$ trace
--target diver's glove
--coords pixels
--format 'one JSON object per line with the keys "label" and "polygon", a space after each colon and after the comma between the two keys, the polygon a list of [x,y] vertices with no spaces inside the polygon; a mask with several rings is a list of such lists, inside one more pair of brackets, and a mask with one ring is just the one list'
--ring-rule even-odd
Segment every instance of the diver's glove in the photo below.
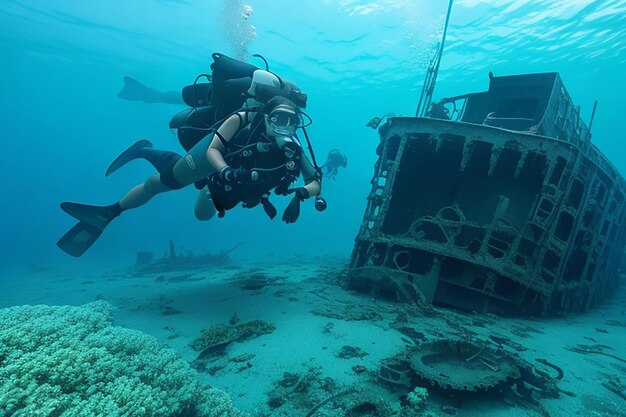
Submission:
{"label": "diver's glove", "polygon": [[287,196],[291,191],[292,193],[292,189],[289,188],[293,182],[295,182],[297,178],[294,175],[290,174],[286,174],[280,181],[279,185],[274,190],[277,195]]}
{"label": "diver's glove", "polygon": [[256,182],[259,178],[259,173],[255,170],[250,170],[243,168],[239,168],[235,170],[235,178],[238,183],[252,183]]}
{"label": "diver's glove", "polygon": [[300,187],[295,189],[289,190],[288,193],[294,192],[295,194],[291,201],[283,213],[282,220],[289,224],[296,222],[299,216],[300,212],[300,203],[311,196],[308,191],[305,187]]}
{"label": "diver's glove", "polygon": [[273,218],[277,215],[277,211],[275,207],[269,200],[269,193],[265,193],[261,198],[260,202],[266,214],[273,220]]}

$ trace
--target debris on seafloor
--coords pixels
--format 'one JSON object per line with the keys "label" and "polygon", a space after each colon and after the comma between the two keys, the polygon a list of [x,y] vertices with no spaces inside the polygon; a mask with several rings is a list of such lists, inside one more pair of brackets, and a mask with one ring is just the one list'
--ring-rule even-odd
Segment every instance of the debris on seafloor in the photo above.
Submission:
{"label": "debris on seafloor", "polygon": [[193,349],[200,352],[198,356],[192,363],[197,370],[207,370],[207,364],[215,361],[225,356],[227,348],[231,343],[236,342],[241,343],[253,339],[262,335],[272,333],[275,329],[274,325],[261,320],[256,320],[247,322],[232,324],[214,324],[203,330],[200,335],[190,345]]}
{"label": "debris on seafloor", "polygon": [[285,372],[280,380],[274,382],[274,387],[268,394],[267,404],[271,411],[287,405],[291,408],[310,410],[323,399],[334,393],[336,389],[336,382],[331,378],[321,378],[321,371],[319,367],[309,367],[305,373]]}
{"label": "debris on seafloor", "polygon": [[422,342],[427,340],[427,339],[426,335],[422,332],[418,331],[411,327],[405,326],[397,328],[399,332],[410,338],[412,342],[418,344]]}
{"label": "debris on seafloor", "polygon": [[577,353],[586,354],[597,354],[607,356],[622,362],[626,363],[626,359],[617,356],[607,352],[607,350],[614,350],[611,346],[597,344],[595,345],[586,345],[580,344],[574,347],[566,347],[566,349]]}
{"label": "debris on seafloor", "polygon": [[341,349],[336,355],[339,358],[343,359],[362,358],[369,354],[361,349],[361,348],[353,346],[345,345]]}
{"label": "debris on seafloor", "polygon": [[539,363],[540,363],[555,370],[557,372],[557,376],[553,378],[557,379],[555,380],[560,380],[563,378],[564,374],[563,369],[560,367],[542,358],[536,358],[535,360]]}
{"label": "debris on seafloor", "polygon": [[354,303],[347,303],[344,307],[338,310],[336,305],[335,308],[317,309],[312,310],[312,314],[319,316],[341,320],[350,321],[375,321],[382,320],[382,316],[372,307],[361,306]]}
{"label": "debris on seafloor", "polygon": [[274,382],[274,387],[267,395],[267,402],[268,412],[261,414],[266,416],[283,417],[300,415],[306,417],[390,417],[398,413],[385,398],[385,394],[374,387],[369,387],[364,384],[357,386],[343,386],[339,384],[332,378],[323,376],[320,367],[311,366],[304,372],[285,372],[280,380]]}
{"label": "debris on seafloor", "polygon": [[323,400],[312,408],[306,415],[305,417],[311,417],[316,414],[319,409],[328,403],[332,401],[334,401],[340,397],[351,393],[354,392],[354,388],[348,388],[344,390],[330,396]]}
{"label": "debris on seafloor", "polygon": [[254,268],[242,271],[231,278],[232,285],[238,286],[241,289],[247,291],[259,291],[271,286],[276,286],[284,284],[286,277],[280,276],[274,276],[270,275],[261,268]]}
{"label": "debris on seafloor", "polygon": [[164,315],[177,315],[182,313],[181,311],[174,308],[170,306],[163,306],[161,309],[161,314]]}
{"label": "debris on seafloor", "polygon": [[527,348],[520,344],[511,340],[511,339],[505,336],[493,333],[488,337],[500,347],[505,345],[519,352],[528,350]]}
{"label": "debris on seafloor", "polygon": [[147,252],[143,251],[137,253],[137,260],[134,266],[134,272],[138,274],[161,272],[166,272],[178,270],[184,270],[208,266],[218,266],[230,264],[231,260],[229,254],[241,246],[244,242],[239,243],[233,247],[227,250],[221,250],[216,254],[206,253],[198,255],[194,255],[192,251],[188,251],[186,255],[177,254],[173,242],[170,238],[168,252],[161,258],[155,260],[152,252]]}
{"label": "debris on seafloor", "polygon": [[562,375],[553,378],[517,355],[495,345],[488,340],[439,339],[424,342],[417,346],[408,347],[404,352],[382,361],[378,375],[379,379],[396,390],[407,392],[418,387],[427,387],[441,395],[481,393],[490,395],[512,405],[519,406],[533,410],[543,415],[547,414],[539,401],[543,398],[558,398],[561,391],[555,383]]}
{"label": "debris on seafloor", "polygon": [[[332,378],[323,375],[320,367],[308,366],[305,372],[285,372],[281,378],[273,383],[274,387],[267,395],[267,410],[260,411],[259,416],[286,417],[296,416],[313,417],[435,417],[442,415],[435,411],[429,410],[429,393],[425,388],[416,387],[400,397],[392,393],[387,388],[373,382],[364,368],[355,373],[364,377],[357,384],[347,385],[340,384]],[[453,406],[447,408],[453,411]]]}
{"label": "debris on seafloor", "polygon": [[461,391],[473,391],[490,389],[510,379],[520,378],[520,370],[516,365],[513,357],[494,350],[484,345],[480,345],[474,342],[459,340],[441,340],[424,343],[411,352],[410,366],[412,370],[421,378],[425,380],[430,384],[439,386],[440,388]]}
{"label": "debris on seafloor", "polygon": [[532,326],[526,325],[519,325],[511,324],[510,329],[511,333],[522,338],[526,338],[531,337],[531,334],[545,334],[542,330]]}
{"label": "debris on seafloor", "polygon": [[603,387],[612,392],[624,400],[626,400],[626,383],[622,382],[620,377],[616,375],[612,374],[602,374],[605,379],[602,383]]}
{"label": "debris on seafloor", "polygon": [[361,374],[367,371],[367,369],[365,366],[361,365],[355,365],[352,367],[352,371],[356,374]]}
{"label": "debris on seafloor", "polygon": [[175,300],[171,299],[168,299],[165,295],[161,295],[159,299],[159,307],[162,315],[177,315],[182,313],[183,312],[169,305],[171,303]]}
{"label": "debris on seafloor", "polygon": [[173,284],[184,282],[192,282],[201,281],[205,279],[205,277],[199,276],[194,276],[194,274],[188,273],[184,274],[170,276],[165,274],[157,276],[154,281],[158,283],[162,283]]}
{"label": "debris on seafloor", "polygon": [[178,338],[182,336],[182,331],[176,329],[176,328],[170,326],[166,326],[162,328],[167,331],[169,334],[166,338],[170,340]]}

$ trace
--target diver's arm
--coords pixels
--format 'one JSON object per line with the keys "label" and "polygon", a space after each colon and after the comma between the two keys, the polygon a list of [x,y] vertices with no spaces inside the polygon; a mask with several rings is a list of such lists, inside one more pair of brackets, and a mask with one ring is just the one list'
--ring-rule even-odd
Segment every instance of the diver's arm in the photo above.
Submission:
{"label": "diver's arm", "polygon": [[282,220],[288,224],[296,222],[300,213],[300,203],[306,199],[319,195],[321,191],[321,186],[316,169],[306,157],[305,155],[301,155],[299,162],[299,166],[305,183],[305,187],[296,188],[289,191],[294,191],[294,196],[283,213]]}
{"label": "diver's arm", "polygon": [[224,159],[224,156],[227,150],[224,142],[229,142],[236,133],[237,133],[244,118],[248,118],[251,117],[244,112],[239,112],[229,117],[218,129],[207,150],[206,156],[208,161],[216,170],[218,172],[227,167],[228,165]]}
{"label": "diver's arm", "polygon": [[299,160],[299,165],[305,184],[304,188],[306,189],[310,197],[315,197],[321,193],[321,185],[317,177],[317,172],[315,168],[306,156],[303,154]]}
{"label": "diver's arm", "polygon": [[305,185],[304,187],[307,191],[308,192],[310,197],[314,197],[320,194],[321,190],[321,186],[319,182],[316,180],[313,181]]}
{"label": "diver's arm", "polygon": [[209,162],[215,169],[218,172],[227,166],[223,156],[227,150],[219,138],[215,136],[212,141],[207,150],[206,157]]}

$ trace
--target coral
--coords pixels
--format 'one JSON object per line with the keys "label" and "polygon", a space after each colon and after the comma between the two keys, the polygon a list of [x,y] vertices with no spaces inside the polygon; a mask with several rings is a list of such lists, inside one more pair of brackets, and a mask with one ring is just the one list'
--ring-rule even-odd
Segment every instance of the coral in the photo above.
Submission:
{"label": "coral", "polygon": [[239,417],[244,415],[234,409],[227,394],[198,383],[196,372],[173,351],[163,346],[155,339],[138,331],[112,326],[110,305],[101,300],[81,307],[65,306],[28,306],[14,307],[0,310],[0,415],[27,416],[58,416],[67,417],[82,416],[177,417],[195,416],[200,417]]}
{"label": "coral", "polygon": [[425,388],[419,387],[415,387],[415,389],[407,395],[407,405],[414,409],[423,409],[426,407],[428,399],[428,392]]}
{"label": "coral", "polygon": [[[215,365],[214,362],[226,357],[228,346],[234,342],[244,342],[262,335],[270,333],[275,330],[275,326],[262,320],[258,320],[237,324],[238,319],[237,317],[234,324],[218,324],[212,325],[202,331],[200,335],[190,344],[193,349],[201,351],[196,359],[192,362],[192,366],[199,371],[206,371],[213,375],[226,367],[227,363]],[[240,367],[238,372],[242,372],[253,365],[248,362],[245,367]]]}
{"label": "coral", "polygon": [[268,398],[267,405],[273,410],[282,407],[281,413],[287,415],[304,415],[305,411],[310,410],[322,401],[337,392],[337,388],[336,384],[332,378],[323,377],[319,367],[310,367],[304,372],[299,373],[293,372],[284,372],[281,379],[274,382],[274,387],[271,391],[267,393]]}
{"label": "coral", "polygon": [[234,342],[243,342],[274,331],[276,326],[260,320],[256,320],[233,325],[217,324],[210,326],[202,331],[200,335],[191,343],[191,347],[196,351],[200,351],[218,347]]}
{"label": "coral", "polygon": [[412,417],[423,416],[428,404],[428,392],[425,388],[419,387],[415,387],[412,391],[408,393],[402,402],[402,409],[400,413],[401,417]]}
{"label": "coral", "polygon": [[215,346],[232,341],[231,335],[231,326],[220,324],[215,324],[201,331],[201,333],[190,345],[194,350],[199,351]]}

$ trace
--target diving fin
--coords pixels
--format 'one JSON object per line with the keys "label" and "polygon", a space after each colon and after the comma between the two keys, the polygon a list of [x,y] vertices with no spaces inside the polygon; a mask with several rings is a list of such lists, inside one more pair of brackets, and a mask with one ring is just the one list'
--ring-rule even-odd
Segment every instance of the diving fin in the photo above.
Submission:
{"label": "diving fin", "polygon": [[66,234],[57,241],[57,246],[62,250],[72,256],[79,257],[84,254],[86,250],[90,248],[100,235],[102,233],[103,229],[97,227],[89,223],[80,220],[76,225],[69,230]]}
{"label": "diving fin", "polygon": [[58,247],[70,255],[76,257],[80,257],[98,238],[109,223],[122,212],[122,208],[117,203],[107,206],[93,206],[68,202],[62,202],[61,209],[73,217],[80,221],[73,227],[62,237],[57,242]]}
{"label": "diving fin", "polygon": [[143,139],[138,141],[123,152],[112,162],[105,173],[105,177],[107,177],[130,161],[136,159],[144,157],[140,156],[138,150],[145,148],[152,148],[153,144],[148,140]]}
{"label": "diving fin", "polygon": [[163,92],[149,87],[129,76],[124,76],[123,80],[124,84],[122,90],[118,93],[118,97],[130,101],[139,101],[147,103],[184,104],[185,105],[181,92],[177,91],[171,91]]}
{"label": "diving fin", "polygon": [[122,208],[117,203],[107,206],[95,206],[69,202],[63,202],[60,206],[63,211],[82,222],[86,222],[95,227],[102,230],[116,217],[122,212]]}

